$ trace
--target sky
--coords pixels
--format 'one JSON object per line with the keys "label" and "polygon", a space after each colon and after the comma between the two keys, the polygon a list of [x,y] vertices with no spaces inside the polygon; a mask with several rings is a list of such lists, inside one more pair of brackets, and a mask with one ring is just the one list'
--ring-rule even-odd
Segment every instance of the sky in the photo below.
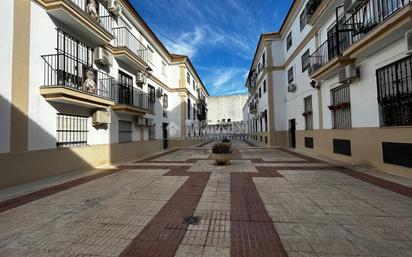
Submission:
{"label": "sky", "polygon": [[245,84],[248,73],[256,48],[261,33],[278,31],[290,7],[292,0],[129,0],[138,12],[171,53],[180,54],[189,56],[208,91],[212,96],[241,94],[248,93]]}

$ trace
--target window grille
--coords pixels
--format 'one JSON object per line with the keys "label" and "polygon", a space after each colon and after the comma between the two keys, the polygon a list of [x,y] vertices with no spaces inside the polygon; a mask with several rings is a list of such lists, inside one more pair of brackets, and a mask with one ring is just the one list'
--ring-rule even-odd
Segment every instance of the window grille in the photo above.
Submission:
{"label": "window grille", "polygon": [[331,90],[331,101],[332,105],[328,107],[332,111],[333,123],[333,128],[351,128],[351,120],[350,97],[350,85],[345,85]]}
{"label": "window grille", "polygon": [[377,81],[378,101],[380,106],[381,120],[381,124],[384,126],[399,126],[412,125],[412,55],[402,59],[388,65],[376,71]]}
{"label": "window grille", "polygon": [[310,62],[310,51],[308,48],[307,51],[302,55],[301,60],[302,68],[302,72],[306,71],[310,66],[311,65]]}
{"label": "window grille", "polygon": [[294,80],[294,71],[292,66],[288,71],[288,83],[292,83]]}
{"label": "window grille", "polygon": [[304,98],[304,108],[305,126],[306,130],[312,130],[313,128],[313,117],[312,100],[312,96],[307,96],[309,97]]}
{"label": "window grille", "polygon": [[131,121],[127,121],[119,120],[118,129],[118,131],[119,143],[130,142],[132,141],[132,123]]}
{"label": "window grille", "polygon": [[78,146],[87,145],[88,127],[88,117],[72,115],[63,114],[57,113],[57,124],[56,134],[57,138],[56,145],[59,148],[71,147]]}

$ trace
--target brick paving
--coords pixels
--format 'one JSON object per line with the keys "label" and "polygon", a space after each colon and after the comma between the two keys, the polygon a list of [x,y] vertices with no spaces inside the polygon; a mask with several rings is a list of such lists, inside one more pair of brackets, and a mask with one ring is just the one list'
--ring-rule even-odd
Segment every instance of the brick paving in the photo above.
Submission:
{"label": "brick paving", "polygon": [[[210,158],[211,147],[214,142],[209,142],[197,148],[188,148],[170,151],[135,162],[122,164],[113,169],[102,171],[6,200],[0,203],[0,256],[87,256],[234,257],[304,256],[313,257],[373,256],[388,257],[396,256],[403,257],[412,256],[412,180],[369,170],[364,172],[339,165],[325,162],[283,149],[255,147],[242,141],[233,142],[232,165],[220,167],[215,166]],[[184,223],[184,219],[190,216],[200,217],[199,223],[191,225]]]}

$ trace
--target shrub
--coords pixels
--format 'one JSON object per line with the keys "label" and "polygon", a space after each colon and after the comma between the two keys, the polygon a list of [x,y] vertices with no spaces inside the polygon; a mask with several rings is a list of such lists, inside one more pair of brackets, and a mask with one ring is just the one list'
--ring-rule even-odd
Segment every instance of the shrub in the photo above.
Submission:
{"label": "shrub", "polygon": [[227,144],[223,143],[219,143],[214,145],[213,144],[212,153],[215,154],[226,154],[231,153],[231,146]]}
{"label": "shrub", "polygon": [[226,137],[222,139],[222,143],[230,143],[231,141],[227,138]]}

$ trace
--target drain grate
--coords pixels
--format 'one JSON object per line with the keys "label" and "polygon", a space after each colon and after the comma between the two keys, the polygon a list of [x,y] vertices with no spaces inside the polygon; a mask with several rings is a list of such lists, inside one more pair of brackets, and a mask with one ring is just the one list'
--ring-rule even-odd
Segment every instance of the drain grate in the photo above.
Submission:
{"label": "drain grate", "polygon": [[183,224],[184,222],[184,224],[195,225],[199,224],[200,218],[201,217],[190,216],[189,217],[185,217],[184,220]]}

